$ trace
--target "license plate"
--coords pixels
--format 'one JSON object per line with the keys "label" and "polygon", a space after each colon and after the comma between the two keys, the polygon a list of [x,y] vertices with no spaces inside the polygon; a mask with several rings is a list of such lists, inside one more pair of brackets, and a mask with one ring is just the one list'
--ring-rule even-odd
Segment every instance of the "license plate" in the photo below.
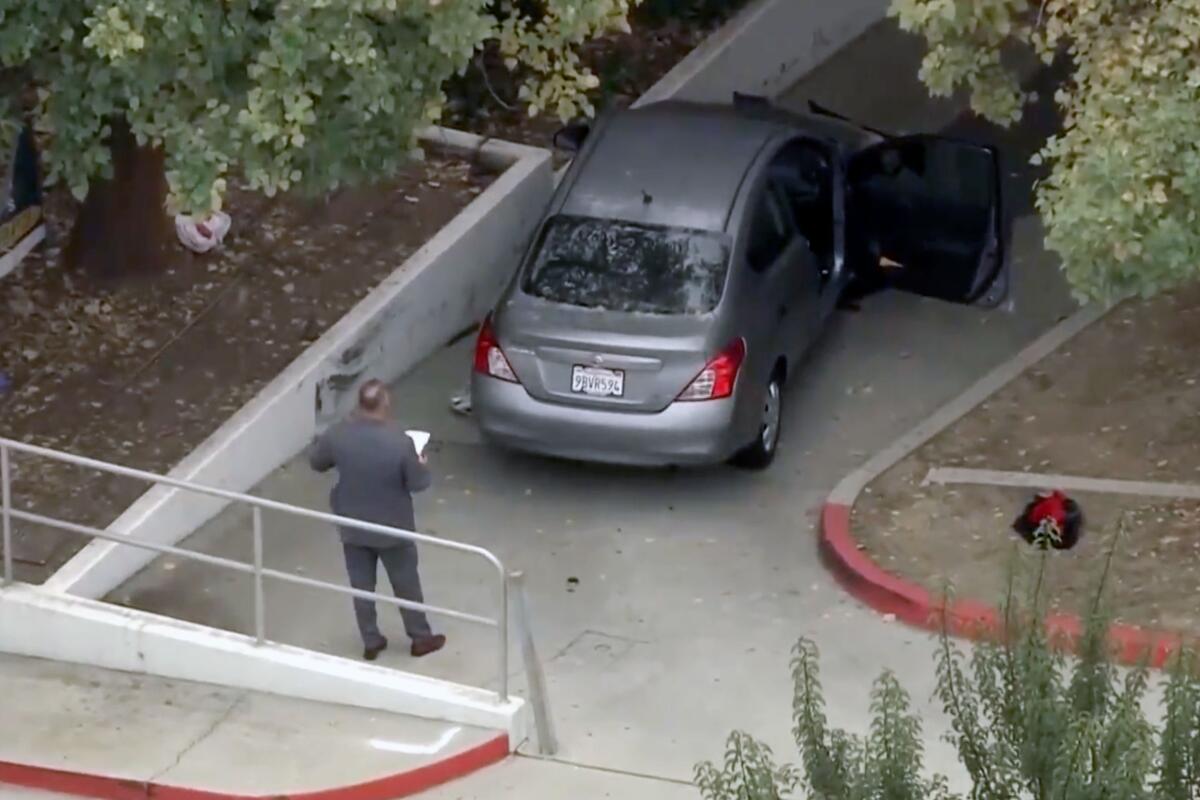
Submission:
{"label": "license plate", "polygon": [[595,397],[622,397],[624,393],[624,372],[620,370],[614,370],[576,365],[573,368],[571,390],[575,393]]}

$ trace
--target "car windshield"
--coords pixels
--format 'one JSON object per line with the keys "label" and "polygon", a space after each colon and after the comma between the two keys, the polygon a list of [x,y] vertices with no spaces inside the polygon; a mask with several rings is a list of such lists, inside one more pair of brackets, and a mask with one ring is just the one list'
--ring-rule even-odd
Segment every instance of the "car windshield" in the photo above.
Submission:
{"label": "car windshield", "polygon": [[722,296],[729,260],[729,249],[724,234],[641,225],[627,222],[559,215],[548,221],[525,279],[524,291],[530,295],[563,304],[625,312],[673,315],[699,315],[713,311]]}

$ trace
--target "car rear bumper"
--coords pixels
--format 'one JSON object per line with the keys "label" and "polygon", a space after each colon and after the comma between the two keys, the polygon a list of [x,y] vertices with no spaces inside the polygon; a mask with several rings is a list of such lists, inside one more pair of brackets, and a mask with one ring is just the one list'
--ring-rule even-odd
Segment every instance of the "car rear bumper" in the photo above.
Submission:
{"label": "car rear bumper", "polygon": [[475,374],[472,381],[472,412],[485,439],[500,446],[531,453],[572,460],[642,466],[693,465],[718,464],[727,460],[740,448],[733,426],[735,404],[733,399],[676,403],[657,413],[633,413],[581,408],[534,399],[522,386]]}

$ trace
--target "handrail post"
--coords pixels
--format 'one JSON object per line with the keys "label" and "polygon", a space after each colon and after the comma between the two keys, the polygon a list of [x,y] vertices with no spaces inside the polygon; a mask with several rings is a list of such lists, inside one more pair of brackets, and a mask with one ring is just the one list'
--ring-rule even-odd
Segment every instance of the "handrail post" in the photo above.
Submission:
{"label": "handrail post", "polygon": [[520,638],[524,665],[537,735],[539,752],[546,756],[555,755],[558,749],[557,739],[549,707],[545,678],[533,637],[523,573],[518,571],[510,574],[518,631]]}
{"label": "handrail post", "polygon": [[14,580],[12,532],[11,517],[11,487],[10,454],[9,449],[5,444],[0,444],[0,511],[2,530],[3,562],[3,573],[4,585],[11,585]]}
{"label": "handrail post", "polygon": [[509,670],[508,666],[509,646],[508,623],[509,619],[508,586],[508,576],[502,567],[498,570],[500,575],[500,596],[498,622],[499,652],[499,699],[503,704],[509,700]]}
{"label": "handrail post", "polygon": [[260,507],[254,506],[252,510],[253,519],[254,593],[255,635],[257,644],[262,645],[265,640],[265,606],[263,580],[263,531],[262,512]]}

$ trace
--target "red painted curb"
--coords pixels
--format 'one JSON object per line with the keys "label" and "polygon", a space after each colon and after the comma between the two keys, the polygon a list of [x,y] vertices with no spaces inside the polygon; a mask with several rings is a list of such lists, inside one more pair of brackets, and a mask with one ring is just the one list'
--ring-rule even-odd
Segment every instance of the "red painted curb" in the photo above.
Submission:
{"label": "red painted curb", "polygon": [[[974,640],[994,638],[1000,630],[1000,609],[973,599],[954,600],[948,606],[923,587],[887,572],[868,556],[851,531],[851,506],[827,501],[822,510],[821,545],[842,585],[856,598],[878,612],[891,615],[915,627],[940,632],[944,625],[953,636]],[[1109,632],[1115,659],[1121,664],[1136,665],[1146,659],[1152,668],[1162,668],[1182,644],[1184,636],[1174,632],[1150,630],[1127,624],[1113,624]],[[1052,639],[1062,647],[1072,651],[1078,642],[1083,628],[1081,618],[1070,614],[1053,614],[1046,618],[1046,627]]]}
{"label": "red painted curb", "polygon": [[0,782],[35,789],[107,800],[229,800],[392,800],[428,790],[501,761],[509,755],[508,735],[501,734],[493,739],[444,759],[412,770],[349,786],[309,792],[252,796],[164,785],[4,762],[0,762]]}

